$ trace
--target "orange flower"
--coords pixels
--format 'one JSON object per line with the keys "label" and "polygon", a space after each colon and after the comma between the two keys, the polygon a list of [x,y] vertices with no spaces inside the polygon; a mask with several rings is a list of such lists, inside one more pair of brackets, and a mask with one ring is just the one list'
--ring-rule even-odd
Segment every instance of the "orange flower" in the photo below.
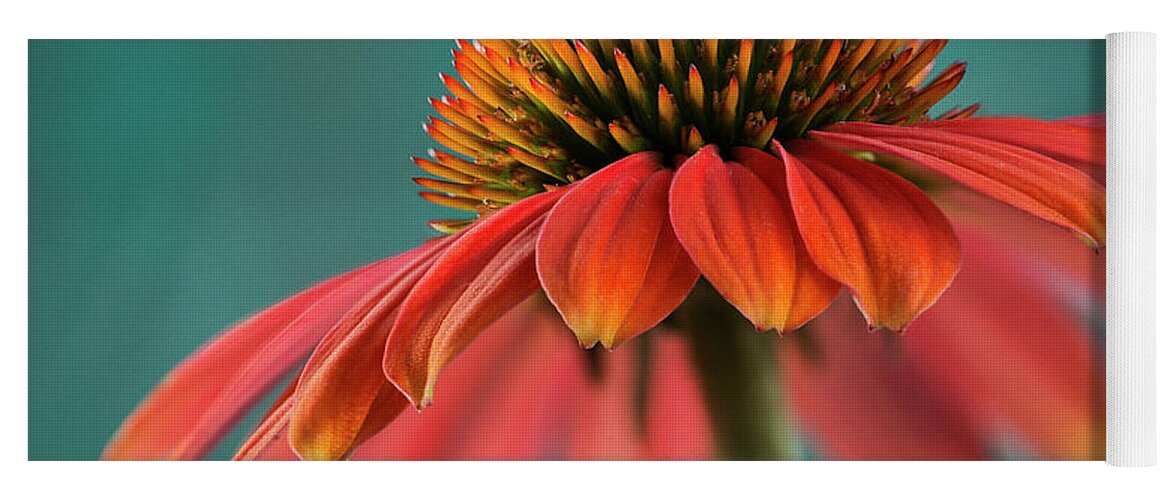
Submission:
{"label": "orange flower", "polygon": [[536,292],[543,291],[583,347],[614,348],[658,325],[683,303],[701,275],[758,330],[794,331],[820,314],[845,287],[871,327],[903,331],[944,293],[961,267],[961,245],[947,217],[921,189],[898,173],[939,175],[1073,232],[1096,247],[1104,241],[1105,189],[1081,168],[1104,164],[1097,123],[1053,123],[1023,118],[973,118],[974,106],[931,119],[924,113],[961,82],[965,66],[956,64],[924,84],[928,69],[945,43],[884,40],[660,41],[461,41],[454,63],[463,81],[443,77],[453,96],[431,101],[439,115],[423,128],[453,153],[435,151],[415,164],[439,178],[416,178],[429,202],[476,212],[475,219],[432,221],[432,227],[451,234],[301,293],[230,330],[175,370],[128,420],[105,453],[108,458],[189,458],[201,455],[247,406],[309,354],[309,360],[241,454],[246,455],[283,435],[302,458],[341,459],[392,422],[407,405],[424,408],[434,396],[439,372],[492,323]]}

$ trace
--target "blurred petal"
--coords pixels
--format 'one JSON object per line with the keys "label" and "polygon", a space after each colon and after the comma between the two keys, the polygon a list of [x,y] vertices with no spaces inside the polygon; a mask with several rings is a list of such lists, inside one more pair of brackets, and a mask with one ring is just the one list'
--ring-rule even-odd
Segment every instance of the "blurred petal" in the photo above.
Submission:
{"label": "blurred petal", "polygon": [[647,402],[646,447],[643,458],[649,460],[701,460],[712,459],[715,453],[715,445],[706,408],[706,404],[698,375],[692,366],[692,359],[688,344],[681,335],[668,331],[663,331],[655,337],[651,370],[650,389]]}
{"label": "blurred petal", "polygon": [[[577,346],[572,334],[545,304],[538,304],[541,315],[531,314],[526,322],[520,317],[510,325],[490,329],[493,334],[508,337],[511,346],[491,367],[491,372],[474,374],[479,384],[467,376],[453,383],[467,383],[476,389],[469,398],[460,401],[450,400],[456,413],[449,413],[451,425],[446,436],[431,435],[431,441],[445,444],[429,452],[436,454],[450,453],[435,458],[470,460],[535,460],[565,458],[565,435],[570,428],[573,415],[579,410],[577,396],[587,376],[583,361],[586,354]],[[444,384],[452,379],[445,373]],[[421,415],[424,421],[431,415]]]}
{"label": "blurred petal", "polygon": [[561,458],[563,453],[548,435],[564,435],[575,409],[576,392],[587,376],[583,353],[555,312],[539,300],[532,299],[516,307],[487,329],[446,368],[435,388],[445,396],[422,412],[407,412],[354,453],[353,458],[375,460],[508,459]]}
{"label": "blurred petal", "polygon": [[964,269],[941,299],[913,325],[906,336],[868,334],[861,321],[844,308],[835,305],[812,324],[808,337],[783,345],[788,389],[803,423],[829,458],[917,459],[986,458],[993,452],[1042,459],[1102,459],[1104,419],[1104,374],[1091,332],[1061,300],[1068,283],[1050,280],[1050,274],[1038,270],[1022,250],[967,227],[960,234],[966,252]]}
{"label": "blurred petal", "polygon": [[310,353],[321,338],[357,299],[408,263],[419,250],[416,249],[333,278],[285,300],[230,329],[192,355],[174,370],[167,377],[125,422],[102,455],[106,459],[195,459],[204,455],[244,412]]}
{"label": "blurred petal", "polygon": [[1030,263],[1031,257],[986,235],[967,230],[961,234],[965,251],[965,270],[945,296],[913,326],[906,339],[906,356],[930,377],[932,385],[961,406],[972,427],[979,429],[985,436],[1020,441],[1039,459],[1102,459],[1104,418],[1104,373],[1089,327],[1063,301],[1066,283],[1050,281]]}
{"label": "blurred petal", "polygon": [[[637,459],[695,459],[711,457],[711,440],[698,382],[691,370],[686,345],[676,336],[657,330],[653,337],[638,342],[654,341],[646,399],[646,425],[640,434],[638,404],[638,349],[633,345],[614,351],[583,351],[555,312],[539,300],[532,300],[517,307],[487,329],[446,370],[436,386],[445,396],[422,412],[407,412],[353,453],[354,460],[552,460],[627,457]],[[597,358],[593,369],[587,361],[591,355]]]}
{"label": "blurred petal", "polygon": [[1081,234],[1101,246],[1105,238],[1105,189],[1085,173],[1046,156],[1013,145],[933,128],[901,127],[864,123],[841,123],[831,127],[825,132],[810,132],[811,136],[835,146],[897,156],[944,174],[982,193]]}
{"label": "blurred petal", "polygon": [[960,247],[949,222],[929,198],[913,184],[886,170],[809,141],[796,141],[790,145],[791,154],[777,145],[785,164],[793,208],[800,231],[813,260],[823,272],[849,287],[871,326],[901,330],[931,305],[948,286],[960,267]]}
{"label": "blurred petal", "polygon": [[1098,113],[1100,114],[1078,115],[1061,118],[1054,120],[1055,122],[1085,127],[1098,128],[1102,129],[1106,128],[1106,117],[1105,113]]}
{"label": "blurred petal", "polygon": [[997,239],[1020,250],[1023,258],[1028,258],[1031,268],[1049,274],[1051,280],[1063,282],[1065,286],[1059,287],[1070,303],[1075,302],[1086,310],[1086,315],[1102,313],[1087,310],[1104,307],[1105,285],[1105,254],[1090,251],[1081,240],[1070,238],[1067,230],[1051,224],[1038,224],[1035,218],[1028,214],[968,190],[956,189],[936,193],[933,199],[955,225],[996,235]]}
{"label": "blurred petal", "polygon": [[[604,354],[600,375],[584,388],[570,445],[569,457],[578,460],[697,460],[712,459],[715,447],[698,378],[692,367],[688,345],[681,336],[668,330],[656,330],[652,337],[640,340],[647,343],[639,348],[650,350],[645,358],[633,347]],[[640,397],[645,397],[642,415],[637,406]],[[640,396],[640,384],[645,384],[645,396]]]}
{"label": "blurred petal", "polygon": [[293,447],[303,459],[337,460],[345,457],[361,439],[363,433],[372,434],[398,415],[406,405],[406,400],[387,381],[381,367],[382,356],[388,333],[401,303],[411,289],[453,240],[446,239],[437,244],[429,245],[410,262],[363,298],[337,323],[321,342],[307,363],[297,384],[289,425],[289,438]]}
{"label": "blurred petal", "polygon": [[723,161],[714,145],[697,152],[679,168],[671,189],[671,218],[681,242],[705,276],[724,297],[761,330],[773,328],[783,332],[797,328],[822,311],[838,292],[840,286],[813,265],[798,234],[784,181],[784,165],[776,158],[757,150],[736,147],[732,153],[736,161]]}
{"label": "blurred petal", "polygon": [[659,154],[643,153],[626,157],[578,182],[555,206],[546,220],[537,245],[537,266],[543,289],[585,348],[600,342],[608,349],[655,326],[682,302],[698,279],[698,272],[679,244],[668,219],[668,192],[672,172],[661,167]]}
{"label": "blurred petal", "polygon": [[536,239],[542,219],[567,189],[561,189],[535,195],[513,204],[487,217],[464,231],[423,276],[405,299],[385,345],[383,369],[387,377],[418,408],[429,404],[438,372],[483,329],[539,288],[534,259]]}
{"label": "blurred petal", "polygon": [[[917,370],[899,350],[899,342],[910,338],[869,332],[863,318],[844,302],[837,302],[795,338],[782,344],[786,390],[800,422],[813,441],[815,451],[829,459],[842,460],[981,460],[989,458],[978,435],[965,425],[961,408],[951,403],[947,394],[935,392],[925,380],[931,375]],[[813,346],[802,350],[802,343]]]}

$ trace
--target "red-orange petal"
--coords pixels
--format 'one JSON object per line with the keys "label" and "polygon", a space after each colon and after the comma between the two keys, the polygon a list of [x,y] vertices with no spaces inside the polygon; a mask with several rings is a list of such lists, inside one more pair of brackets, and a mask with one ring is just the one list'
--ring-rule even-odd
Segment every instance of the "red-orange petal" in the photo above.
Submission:
{"label": "red-orange petal", "polygon": [[297,383],[295,378],[279,396],[260,422],[234,455],[233,460],[294,460],[299,458],[287,441],[287,427],[290,413],[293,406],[292,396],[295,391]]}
{"label": "red-orange petal", "polygon": [[416,407],[423,407],[430,403],[435,380],[440,370],[487,326],[539,288],[534,258],[537,235],[543,218],[567,189],[561,189],[535,195],[513,204],[485,218],[463,232],[418,282],[404,301],[385,345],[383,368],[385,375]]}
{"label": "red-orange petal", "polygon": [[784,164],[780,159],[755,148],[733,148],[732,157],[748,168],[767,185],[774,195],[785,207],[797,258],[797,275],[794,282],[793,300],[789,312],[789,321],[786,327],[795,329],[821,313],[832,301],[841,289],[841,285],[818,269],[812,260],[804,243],[801,239],[791,207]]}
{"label": "red-orange petal", "polygon": [[676,174],[671,190],[671,220],[682,244],[703,274],[724,297],[761,330],[776,328],[780,333],[797,328],[822,311],[841,287],[813,265],[798,234],[785,185],[784,164],[778,159],[758,150],[738,147],[731,152],[736,161],[723,161],[715,146],[707,146],[685,161]]}
{"label": "red-orange petal", "polygon": [[1101,115],[1078,116],[1064,121],[1051,121],[1022,117],[977,117],[953,120],[943,120],[924,122],[921,126],[995,141],[1016,146],[1040,153],[1070,165],[1083,166],[1091,175],[1105,167],[1106,156],[1104,128],[1095,126]]}
{"label": "red-orange petal", "polygon": [[960,266],[960,246],[948,220],[927,196],[910,182],[884,169],[810,141],[793,141],[788,152],[778,144],[774,145],[784,161],[793,208],[800,231],[813,260],[822,271],[849,288],[872,328],[884,327],[900,331],[937,300],[953,279]]}
{"label": "red-orange petal", "polygon": [[590,347],[599,342],[609,349],[655,326],[684,300],[698,278],[698,272],[676,239],[668,218],[668,192],[671,182],[671,170],[663,169],[658,153],[641,153],[629,156],[602,169],[576,184],[553,208],[543,226],[537,246],[537,269],[544,289],[583,347]]}
{"label": "red-orange petal", "polygon": [[1041,459],[1102,460],[1104,447],[1104,370],[1088,320],[1083,320],[1066,304],[1067,296],[1091,291],[1069,281],[1057,281],[1025,249],[1013,247],[996,234],[966,230],[959,232],[965,251],[965,269],[941,300],[912,326],[904,345],[906,361],[930,378],[932,385],[961,407],[970,427],[991,438],[1011,433],[1013,439]]}
{"label": "red-orange petal", "polygon": [[405,412],[383,432],[358,448],[350,458],[354,460],[515,460],[564,458],[552,452],[571,415],[575,414],[577,386],[588,383],[585,356],[562,321],[543,299],[533,297],[517,306],[483,331],[477,339],[446,367],[435,389],[443,398],[424,412]]}
{"label": "red-orange petal", "polygon": [[1100,114],[1078,115],[1065,117],[1054,120],[1055,122],[1078,126],[1102,129],[1106,129],[1106,117],[1105,113],[1098,113]]}
{"label": "red-orange petal", "polygon": [[[807,342],[783,342],[779,348],[783,356],[784,390],[805,433],[811,440],[814,448],[823,458],[835,460],[986,460],[991,458],[979,431],[969,426],[962,406],[954,402],[948,393],[932,386],[932,373],[926,373],[907,361],[898,341],[886,335],[868,332],[863,318],[846,301],[838,301],[816,319],[801,335],[809,335]],[[936,332],[920,331],[904,340],[931,335]]]}
{"label": "red-orange petal", "polygon": [[583,352],[558,314],[539,298],[519,305],[491,326],[447,367],[435,390],[444,396],[424,412],[405,412],[383,432],[358,448],[350,458],[354,460],[573,460],[607,459],[670,460],[710,458],[713,448],[699,381],[691,368],[687,343],[677,332],[639,340],[647,346],[630,345],[612,352]]}
{"label": "red-orange petal", "polygon": [[207,453],[217,441],[252,405],[311,352],[321,338],[359,297],[402,266],[409,258],[409,252],[349,272],[326,281],[281,302],[234,326],[200,349],[172,371],[124,423],[103,453],[104,459],[196,459]]}
{"label": "red-orange petal", "polygon": [[329,332],[309,359],[298,381],[290,416],[288,436],[291,445],[302,458],[318,460],[338,460],[344,458],[362,439],[380,430],[405,408],[406,400],[386,379],[381,368],[383,347],[399,306],[411,289],[428,268],[453,240],[448,238],[426,246],[407,264],[360,300],[353,298],[350,303],[357,303]]}
{"label": "red-orange petal", "polygon": [[1101,246],[1105,238],[1105,189],[1084,172],[1044,155],[1013,145],[935,128],[901,127],[863,123],[843,123],[831,127],[825,132],[810,132],[812,137],[839,147],[900,157],[941,173],[976,190],[1041,218],[1072,230]]}
{"label": "red-orange petal", "polygon": [[[892,339],[867,333],[860,317],[836,304],[811,325],[808,349],[795,342],[784,345],[787,390],[801,419],[821,450],[834,459],[979,459],[1006,444],[1013,453],[1028,453],[1031,458],[1101,460],[1103,447],[1103,372],[1091,329],[1068,304],[1068,296],[1092,293],[1092,286],[1055,279],[1053,272],[1029,248],[1020,247],[991,231],[955,224],[965,250],[964,268],[936,305],[918,319],[904,338]],[[1098,265],[1085,259],[1086,267]]]}
{"label": "red-orange petal", "polygon": [[[234,455],[233,460],[248,461],[291,461],[305,458],[290,444],[289,433],[289,423],[294,404],[292,394],[297,385],[295,380],[279,398],[250,436]],[[371,414],[381,416],[374,418],[368,418],[359,432],[355,441],[360,444],[373,437],[390,423],[407,405],[405,398],[390,384],[386,383],[373,404]]]}

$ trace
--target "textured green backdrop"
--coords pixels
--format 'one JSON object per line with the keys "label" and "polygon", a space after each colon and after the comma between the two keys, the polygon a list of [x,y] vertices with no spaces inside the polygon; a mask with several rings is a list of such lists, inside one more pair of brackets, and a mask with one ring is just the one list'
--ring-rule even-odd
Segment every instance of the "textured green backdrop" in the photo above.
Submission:
{"label": "textured green backdrop", "polygon": [[[444,212],[418,199],[409,178],[418,174],[407,158],[433,145],[419,126],[430,110],[425,98],[443,92],[436,73],[449,70],[450,41],[29,41],[29,459],[93,459],[136,402],[179,360],[224,327],[305,286],[349,268],[409,248],[431,234],[422,222]],[[982,114],[1022,114],[1047,118],[1104,111],[1104,41],[953,41],[938,62],[969,61],[968,77],[937,110],[972,102],[983,104]],[[214,456],[224,458],[242,433],[238,431]]]}

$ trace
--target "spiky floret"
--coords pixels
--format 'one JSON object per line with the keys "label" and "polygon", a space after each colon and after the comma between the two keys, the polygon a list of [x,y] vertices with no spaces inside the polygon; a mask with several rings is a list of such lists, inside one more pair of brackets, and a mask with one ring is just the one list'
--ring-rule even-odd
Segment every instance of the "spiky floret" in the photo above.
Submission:
{"label": "spiky floret", "polygon": [[[786,140],[839,121],[861,121],[900,125],[929,119],[924,113],[957,86],[965,71],[959,62],[920,85],[946,41],[855,40],[485,40],[476,42],[460,41],[453,52],[455,69],[461,78],[440,75],[451,96],[430,100],[438,115],[423,126],[430,136],[456,154],[431,150],[429,159],[414,158],[416,165],[445,181],[421,177],[415,181],[429,190],[420,194],[428,201],[482,215],[550,187],[571,183],[624,156],[647,150],[660,150],[668,155],[692,154],[705,145],[765,147],[771,139]],[[431,226],[446,233],[463,230],[472,220],[432,220]],[[948,113],[945,118],[965,117],[975,111],[975,106]]]}

